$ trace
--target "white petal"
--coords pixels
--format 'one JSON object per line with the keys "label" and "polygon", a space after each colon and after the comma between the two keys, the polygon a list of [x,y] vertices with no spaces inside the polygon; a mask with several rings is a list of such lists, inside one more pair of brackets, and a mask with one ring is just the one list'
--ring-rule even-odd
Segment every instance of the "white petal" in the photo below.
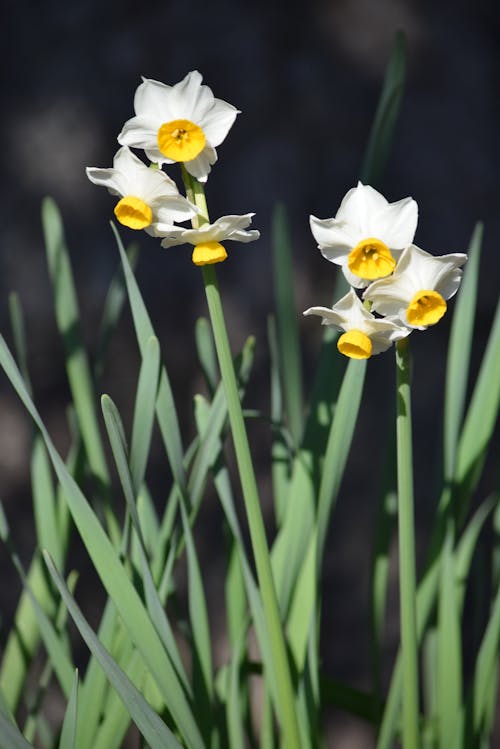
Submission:
{"label": "white petal", "polygon": [[86,174],[90,181],[97,185],[103,186],[107,188],[111,194],[123,196],[128,192],[124,183],[123,176],[113,168],[103,169],[105,168],[87,167],[86,170]]}
{"label": "white petal", "polygon": [[194,159],[184,163],[187,171],[199,181],[203,183],[207,181],[207,177],[211,170],[211,166],[217,161],[217,155],[215,149],[207,145],[199,155]]}
{"label": "white petal", "polygon": [[360,289],[367,287],[370,283],[370,280],[362,278],[359,276],[351,272],[347,265],[348,264],[342,264],[342,271],[347,281],[353,288]]}
{"label": "white petal", "polygon": [[336,219],[341,219],[346,222],[361,234],[363,238],[372,236],[370,233],[370,227],[374,216],[387,206],[387,201],[380,193],[370,186],[366,186],[359,182],[356,188],[351,189],[344,198],[336,215]]}
{"label": "white petal", "polygon": [[216,98],[213,105],[210,109],[203,117],[201,124],[208,142],[214,148],[221,144],[226,137],[235,120],[239,110],[224,101]]}
{"label": "white petal", "polygon": [[322,325],[330,325],[335,327],[340,330],[344,330],[342,326],[344,322],[343,316],[339,314],[332,309],[324,307],[311,307],[303,312],[303,315],[307,316],[312,315],[317,315],[322,317]]}
{"label": "white petal", "polygon": [[212,91],[208,86],[202,84],[202,75],[197,71],[192,71],[186,75],[184,79],[172,87],[172,93],[170,103],[172,114],[172,119],[187,119],[197,124],[201,124],[203,117],[213,104],[214,98]]}
{"label": "white petal", "polygon": [[157,141],[158,127],[162,123],[150,116],[140,115],[129,119],[124,125],[118,137],[118,142],[122,145],[145,149],[154,148],[158,148]]}
{"label": "white petal", "polygon": [[186,229],[165,224],[158,223],[156,229],[158,235],[164,237],[161,243],[161,247],[167,248],[184,244],[187,242],[184,236],[186,232]]}
{"label": "white petal", "polygon": [[324,219],[319,219],[314,216],[310,216],[310,225],[312,233],[325,257],[332,262],[339,264],[345,261],[350,251],[355,247],[359,240],[356,234],[349,225],[334,218]]}
{"label": "white petal", "polygon": [[176,196],[166,197],[151,204],[152,209],[156,217],[157,222],[163,224],[167,224],[186,221],[194,216],[198,213],[198,209],[182,196]]}
{"label": "white petal", "polygon": [[162,123],[176,118],[169,116],[169,103],[172,87],[155,80],[143,78],[143,82],[138,87],[135,93],[134,102],[134,108],[136,115],[148,117],[152,117],[157,122]]}
{"label": "white petal", "polygon": [[407,198],[390,204],[373,216],[373,222],[370,228],[372,232],[371,236],[382,240],[391,250],[396,249],[402,250],[413,242],[418,220],[418,207],[416,202],[411,198]]}

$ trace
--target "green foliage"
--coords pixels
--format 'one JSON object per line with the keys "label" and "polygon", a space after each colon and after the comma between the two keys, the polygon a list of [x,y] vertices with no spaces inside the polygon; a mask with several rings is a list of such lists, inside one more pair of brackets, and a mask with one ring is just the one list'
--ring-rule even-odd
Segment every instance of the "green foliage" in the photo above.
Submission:
{"label": "green foliage", "polygon": [[[469,249],[469,259],[453,313],[444,396],[442,463],[439,467],[436,508],[423,573],[415,580],[410,378],[404,346],[398,347],[397,438],[389,431],[385,475],[373,492],[381,505],[373,537],[372,585],[370,590],[372,685],[366,692],[332,678],[323,668],[321,616],[330,602],[322,600],[322,573],[337,502],[346,500],[343,488],[370,363],[352,360],[344,368],[331,328],[325,331],[310,391],[302,377],[299,318],[295,300],[292,242],[284,206],[277,206],[273,221],[275,311],[268,324],[271,396],[268,412],[242,408],[254,364],[255,340],[250,336],[237,356],[231,355],[217,279],[211,265],[203,270],[210,320],[199,318],[193,333],[205,390],[193,396],[193,430],[186,448],[181,432],[178,406],[166,363],[174,352],[162,351],[134,273],[138,249],[125,249],[116,227],[112,227],[121,263],[106,298],[93,362],[85,348],[71,263],[60,213],[51,199],[43,201],[42,218],[57,326],[61,339],[71,400],[68,417],[72,444],[65,458],[58,452],[35,405],[28,367],[29,351],[20,299],[12,294],[9,306],[15,357],[0,336],[0,366],[33,421],[30,469],[36,548],[25,570],[1,504],[0,537],[23,588],[0,661],[0,749],[120,749],[129,730],[139,732],[143,746],[155,749],[241,749],[245,747],[318,749],[322,744],[322,717],[332,708],[345,711],[375,728],[378,749],[389,749],[404,737],[405,749],[424,745],[441,749],[486,746],[492,734],[498,682],[500,631],[499,564],[493,552],[485,574],[486,611],[464,668],[463,616],[474,581],[477,549],[485,529],[499,534],[498,486],[487,486],[484,470],[500,407],[500,307],[494,318],[483,353],[474,342],[483,226],[476,227]],[[101,393],[99,382],[113,334],[125,304],[130,306],[140,360],[130,434],[111,395]],[[406,67],[404,38],[397,35],[360,175],[365,182],[378,183],[386,163],[401,101]],[[205,571],[200,550],[202,508],[216,514],[225,532],[227,562],[223,581],[227,633],[224,663],[218,661]],[[402,643],[385,690],[384,636],[392,544],[398,519]],[[250,417],[268,426],[275,527],[266,529],[247,432]],[[78,603],[77,573],[68,566],[68,549],[77,536],[93,568],[84,572],[105,596],[96,632]],[[148,468],[156,439],[163,446],[167,462],[161,494],[148,485]],[[49,724],[43,699],[50,687],[66,707],[60,725]],[[189,195],[206,214],[203,189],[185,173]],[[77,671],[75,637],[89,648],[89,661]],[[256,720],[255,684],[261,692],[260,714]],[[41,677],[33,684],[34,664],[41,668]]]}

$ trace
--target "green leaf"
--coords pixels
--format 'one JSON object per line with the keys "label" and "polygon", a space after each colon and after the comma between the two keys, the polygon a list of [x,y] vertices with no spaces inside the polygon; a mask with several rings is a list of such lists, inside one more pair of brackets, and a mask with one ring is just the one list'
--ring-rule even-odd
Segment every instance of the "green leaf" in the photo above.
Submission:
{"label": "green leaf", "polygon": [[500,588],[496,594],[493,604],[491,615],[477,657],[474,675],[472,700],[473,704],[473,723],[476,734],[480,732],[492,698],[491,689],[496,687],[496,681],[495,672],[498,667],[498,655],[500,643]]}
{"label": "green leaf", "polygon": [[9,314],[14,343],[14,347],[19,367],[27,387],[31,391],[31,386],[27,362],[27,349],[23,310],[17,293],[13,292],[9,294]]}
{"label": "green leaf", "polygon": [[205,317],[201,317],[196,320],[195,329],[195,340],[198,357],[205,379],[207,385],[211,396],[214,393],[220,378],[212,332],[208,321]]}
{"label": "green leaf", "polygon": [[143,481],[149,452],[154,421],[155,408],[159,374],[160,360],[159,342],[155,337],[151,337],[148,341],[145,349],[141,367],[134,410],[130,457],[130,467],[134,489],[137,495]]}
{"label": "green leaf", "polygon": [[281,203],[274,208],[272,231],[272,238],[274,269],[274,285],[276,304],[276,315],[278,336],[279,358],[281,369],[281,376],[288,427],[293,439],[295,446],[299,445],[303,429],[303,410],[302,373],[300,355],[297,308],[294,297],[293,264],[291,245],[285,209]]}
{"label": "green leaf", "polygon": [[79,310],[71,267],[65,240],[61,217],[57,207],[53,200],[46,198],[42,205],[42,220],[50,275],[53,286],[56,320],[63,341],[66,359],[66,368],[74,404],[80,426],[83,441],[91,470],[104,490],[110,484],[101,437],[98,425],[95,399],[90,370],[81,332]]}
{"label": "green leaf", "polygon": [[445,395],[444,422],[444,475],[449,481],[453,475],[457,445],[463,414],[469,370],[476,305],[479,264],[483,232],[483,224],[478,224],[475,228],[468,250],[468,259],[460,289],[458,293],[453,316],[448,350]]}
{"label": "green leaf", "polygon": [[57,452],[34,405],[29,396],[19,372],[3,339],[0,335],[0,363],[41,432],[73,518],[92,561],[108,593],[113,600],[132,639],[145,660],[159,687],[173,717],[187,742],[194,747],[204,747],[189,705],[174,669],[143,605],[112,545],[87,501]]}
{"label": "green leaf", "polygon": [[49,461],[43,441],[40,435],[36,435],[34,441],[31,462],[32,491],[38,543],[39,547],[47,549],[56,560],[59,566],[63,567],[64,551],[56,511],[56,499]]}
{"label": "green leaf", "polygon": [[62,728],[59,746],[59,749],[75,749],[76,734],[78,713],[78,670],[76,670],[72,688],[63,723]]}
{"label": "green leaf", "polygon": [[462,694],[462,665],[460,624],[461,620],[456,583],[454,558],[452,544],[452,536],[451,531],[447,537],[442,556],[438,606],[437,679],[438,725],[439,747],[462,746],[463,717]]}
{"label": "green leaf", "polygon": [[[174,478],[181,491],[185,492],[185,474],[183,464],[183,450],[177,413],[172,391],[166,368],[162,365],[157,397],[156,410],[158,422],[165,446]],[[119,235],[114,225],[111,225],[121,257],[130,304],[139,348],[144,358],[147,344],[150,338],[154,336],[154,331],[138,286],[130,266]]]}
{"label": "green leaf", "polygon": [[313,532],[306,555],[303,561],[303,566],[299,575],[295,588],[287,624],[287,630],[289,646],[293,655],[298,674],[303,672],[306,658],[311,622],[316,610],[316,594],[317,590],[316,569],[317,539],[316,533]]}
{"label": "green leaf", "polygon": [[291,459],[290,452],[283,434],[284,417],[283,410],[283,394],[280,373],[278,339],[275,317],[268,317],[268,337],[270,356],[271,378],[271,408],[272,442],[271,452],[272,466],[273,496],[276,520],[278,527],[281,527],[285,514],[291,475]]}
{"label": "green leaf", "polygon": [[469,498],[479,479],[498,414],[500,403],[500,304],[499,302],[472,396],[458,444],[455,477],[457,488],[459,507],[458,517],[462,519],[465,517],[468,507]]}
{"label": "green leaf", "polygon": [[317,518],[318,540],[317,570],[318,574],[321,568],[330,516],[340,488],[350,450],[362,395],[366,370],[366,361],[360,361],[350,360],[345,373],[329,435],[319,492]]}
{"label": "green leaf", "polygon": [[152,749],[182,749],[180,744],[158,715],[154,712],[120,667],[116,663],[101,644],[84,618],[80,610],[61,577],[49,555],[45,554],[45,561],[52,577],[74,621],[87,645],[99,662],[113,686],[120,696],[130,713],[133,720]]}
{"label": "green leaf", "polygon": [[[104,366],[104,362],[111,338],[119,320],[126,297],[126,288],[121,262],[118,269],[109,287],[104,304],[103,312],[97,342],[94,368],[96,381],[101,377]],[[135,269],[139,255],[139,248],[138,244],[134,243],[127,248],[126,254],[131,268]]]}
{"label": "green leaf", "polygon": [[398,31],[394,38],[393,47],[385,75],[384,82],[365,153],[360,178],[363,183],[375,186],[379,185],[387,162],[403,95],[406,71],[406,46],[404,34]]}
{"label": "green leaf", "polygon": [[0,713],[0,749],[35,749],[24,737],[16,726],[2,713]]}
{"label": "green leaf", "polygon": [[185,507],[181,501],[180,507],[186,547],[188,571],[188,599],[190,626],[192,638],[193,680],[193,695],[197,710],[198,721],[204,726],[208,743],[213,719],[213,714],[211,710],[211,705],[213,698],[213,670],[209,621],[201,573],[195,545]]}

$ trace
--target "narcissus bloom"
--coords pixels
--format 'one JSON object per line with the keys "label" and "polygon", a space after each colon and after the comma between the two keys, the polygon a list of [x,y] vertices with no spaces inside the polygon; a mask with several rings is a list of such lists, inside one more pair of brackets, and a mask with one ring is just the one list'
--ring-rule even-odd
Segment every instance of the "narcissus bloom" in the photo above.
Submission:
{"label": "narcissus bloom", "polygon": [[347,280],[355,288],[364,288],[373,280],[388,276],[393,272],[398,258],[403,249],[413,241],[418,219],[418,204],[410,197],[390,204],[377,190],[358,181],[358,186],[348,191],[341,204],[335,218],[319,219],[314,216],[310,217],[311,230],[324,257],[328,260],[341,266]]}
{"label": "narcissus bloom", "polygon": [[227,253],[221,242],[225,240],[232,240],[246,243],[258,239],[260,235],[258,230],[245,231],[251,223],[254,213],[249,213],[242,215],[230,215],[219,218],[213,223],[205,223],[197,229],[186,229],[179,227],[170,228],[165,226],[164,238],[160,245],[166,248],[186,243],[194,245],[194,250],[192,254],[192,261],[197,265],[202,265],[218,263],[224,261],[227,257]]}
{"label": "narcissus bloom", "polygon": [[95,184],[107,187],[110,193],[121,197],[114,209],[115,216],[120,223],[134,230],[144,229],[151,235],[158,236],[157,226],[160,221],[162,226],[173,225],[174,221],[185,221],[197,214],[197,209],[185,198],[179,194],[176,184],[161,170],[148,167],[126,147],[121,147],[115,155],[112,168],[87,167],[86,172],[89,179]]}
{"label": "narcissus bloom", "polygon": [[391,278],[374,281],[364,293],[364,299],[370,301],[374,310],[383,315],[392,315],[411,328],[424,329],[438,322],[446,312],[447,307],[446,300],[450,299],[458,290],[462,274],[461,267],[467,260],[467,255],[460,253],[434,256],[411,244],[402,254]]}
{"label": "narcissus bloom", "polygon": [[188,172],[200,181],[205,182],[213,164],[218,160],[215,148],[223,142],[239,111],[230,104],[214,97],[210,88],[202,84],[202,75],[197,71],[192,71],[181,81],[173,86],[169,86],[155,80],[144,79],[135,92],[134,105],[136,116],[127,121],[118,137],[120,144],[144,149],[149,159],[161,165],[165,163],[183,162]]}
{"label": "narcissus bloom", "polygon": [[410,330],[393,319],[376,319],[364,306],[352,288],[348,293],[337,302],[332,308],[318,307],[311,307],[302,314],[322,316],[322,325],[330,325],[339,330],[345,331],[338,340],[337,345],[338,350],[346,356],[356,359],[366,359],[373,355],[380,353],[388,349],[394,341],[400,340],[408,335]]}

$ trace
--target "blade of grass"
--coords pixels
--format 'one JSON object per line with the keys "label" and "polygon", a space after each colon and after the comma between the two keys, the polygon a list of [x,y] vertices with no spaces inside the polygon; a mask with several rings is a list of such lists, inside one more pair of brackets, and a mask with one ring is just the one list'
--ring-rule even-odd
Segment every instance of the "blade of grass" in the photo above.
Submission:
{"label": "blade of grass", "polygon": [[414,519],[412,425],[410,371],[411,367],[409,345],[408,339],[401,339],[396,345],[397,399],[397,464],[398,486],[398,517],[400,604],[400,621],[403,681],[404,683],[403,696],[402,732],[405,749],[416,749],[420,746],[419,733],[419,695],[418,654],[415,545]]}
{"label": "blade of grass", "polygon": [[[181,492],[185,493],[185,486],[186,482],[183,464],[183,450],[177,413],[169,378],[167,372],[166,367],[162,365],[160,375],[159,387],[157,397],[156,410],[158,422],[174,478]],[[114,224],[110,224],[116,240],[123,266],[128,295],[134,323],[138,345],[143,357],[148,340],[154,336],[154,331],[136,281],[130,266],[119,235]]]}
{"label": "blade of grass", "polygon": [[276,303],[277,338],[283,395],[288,427],[295,446],[299,445],[303,429],[303,410],[302,373],[300,355],[297,308],[294,297],[293,262],[290,237],[285,209],[282,204],[277,204],[273,212],[272,235],[274,279],[274,291]]}
{"label": "blade of grass", "polygon": [[134,530],[137,536],[142,574],[147,606],[151,621],[161,638],[162,642],[186,692],[190,692],[189,684],[171,627],[155,587],[148,561],[146,547],[135,502],[133,483],[127,460],[126,445],[122,423],[117,408],[109,396],[103,395],[101,400],[103,413],[113,454],[131,518]]}
{"label": "blade of grass", "polygon": [[100,489],[105,504],[107,524],[115,542],[119,540],[119,533],[115,519],[109,507],[109,477],[98,423],[94,391],[87,355],[84,347],[80,326],[79,308],[74,283],[61,217],[57,207],[53,200],[46,198],[42,204],[42,221],[50,275],[53,287],[56,320],[64,345],[67,375],[89,465]]}
{"label": "blade of grass", "polygon": [[[106,354],[114,331],[117,325],[127,296],[122,266],[120,265],[109,287],[104,304],[97,343],[94,367],[95,380],[99,380],[103,371]],[[127,248],[126,253],[130,267],[135,270],[139,255],[139,248],[138,244],[134,243]]]}
{"label": "blade of grass", "polygon": [[211,742],[211,734],[213,727],[213,669],[209,620],[201,572],[195,545],[185,507],[181,501],[180,507],[184,534],[186,545],[188,576],[188,600],[190,627],[192,640],[192,670],[193,694],[199,726],[203,728],[203,732],[208,746]]}
{"label": "blade of grass", "polygon": [[75,749],[76,734],[78,714],[78,671],[76,669],[69,701],[68,702],[63,722],[59,746],[59,749]]}
{"label": "blade of grass", "polygon": [[181,749],[181,746],[173,734],[167,727],[161,719],[151,708],[123,671],[109,655],[100,643],[92,630],[89,626],[48,554],[44,554],[45,561],[52,577],[82,637],[105,671],[108,678],[128,709],[133,720],[152,749]]}
{"label": "blade of grass", "polygon": [[0,712],[0,749],[35,749],[24,737],[19,730],[4,714]]}
{"label": "blade of grass", "polygon": [[210,395],[214,394],[218,382],[220,378],[216,356],[212,332],[208,321],[204,316],[197,319],[195,326],[195,341],[199,360]]}
{"label": "blade of grass", "polygon": [[477,484],[497,418],[500,404],[500,302],[496,312],[470,404],[468,408],[458,444],[455,475],[459,507],[457,515],[462,523],[467,512],[470,495]]}
{"label": "blade of grass", "polygon": [[159,342],[155,337],[151,337],[146,344],[140,372],[134,411],[130,456],[130,468],[135,494],[139,492],[144,476],[149,453],[153,426],[160,365],[160,355]]}
{"label": "blade of grass", "polygon": [[268,341],[270,354],[271,376],[271,405],[272,445],[271,450],[273,493],[274,507],[277,526],[281,527],[285,513],[291,474],[291,467],[290,452],[283,435],[284,416],[283,411],[283,397],[280,374],[276,322],[274,317],[268,317]]}
{"label": "blade of grass", "polygon": [[453,476],[456,452],[464,408],[469,369],[476,305],[479,264],[483,234],[483,225],[479,223],[475,228],[468,250],[468,260],[456,302],[453,316],[448,349],[446,377],[444,417],[444,475],[450,481]]}
{"label": "blade of grass", "polygon": [[495,671],[498,665],[498,655],[500,644],[500,588],[496,594],[493,604],[491,615],[477,656],[473,684],[472,697],[473,727],[477,737],[480,733],[491,703],[491,691],[492,687],[496,689],[497,681]]}
{"label": "blade of grass", "polygon": [[0,363],[25,406],[41,432],[77,528],[104,586],[115,603],[125,626],[155,678],[174,719],[185,738],[194,747],[204,747],[190,708],[175,671],[142,604],[119,559],[113,546],[103,530],[95,514],[58,454],[35,407],[28,394],[21,377],[4,339],[0,336]]}
{"label": "blade of grass", "polygon": [[457,595],[453,549],[453,531],[450,525],[442,555],[438,605],[437,681],[438,733],[440,747],[462,746],[463,715],[462,694],[462,665],[460,625],[460,614]]}
{"label": "blade of grass", "polygon": [[361,169],[360,179],[363,183],[375,186],[379,185],[386,165],[403,96],[406,72],[406,44],[404,34],[399,32],[395,35],[390,58],[386,71],[382,90],[373,122]]}

